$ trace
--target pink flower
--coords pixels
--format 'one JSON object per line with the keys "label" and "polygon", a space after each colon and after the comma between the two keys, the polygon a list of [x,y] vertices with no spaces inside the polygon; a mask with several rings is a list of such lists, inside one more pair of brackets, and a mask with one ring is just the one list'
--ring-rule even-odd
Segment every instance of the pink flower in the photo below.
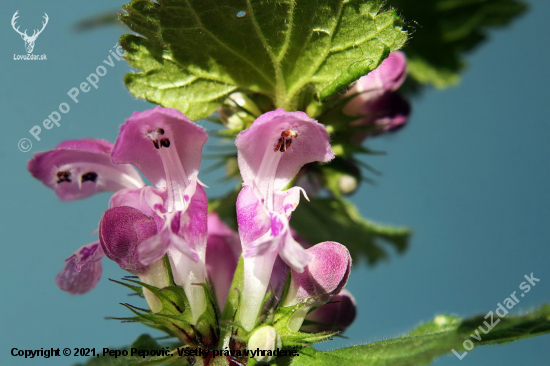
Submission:
{"label": "pink flower", "polygon": [[357,312],[356,303],[355,299],[350,292],[345,289],[343,289],[340,293],[332,297],[329,302],[317,308],[308,314],[305,319],[316,324],[303,325],[300,330],[311,332],[322,332],[326,331],[333,332],[337,331],[342,332],[353,323]]}
{"label": "pink flower", "polygon": [[[205,191],[198,183],[198,173],[202,155],[202,148],[208,138],[206,132],[177,110],[157,107],[151,110],[134,113],[122,127],[115,146],[106,141],[86,139],[64,142],[52,151],[36,154],[28,165],[31,174],[55,191],[61,199],[68,200],[86,197],[101,191],[116,191],[110,200],[111,207],[103,216],[99,227],[100,241],[83,246],[67,260],[67,264],[56,280],[61,288],[72,293],[84,293],[95,286],[101,273],[100,259],[105,255],[116,262],[124,269],[139,276],[145,282],[160,287],[168,285],[162,257],[167,253],[171,262],[176,283],[182,285],[190,302],[191,312],[196,321],[206,307],[204,289],[199,285],[206,282],[205,258],[207,233],[207,200]],[[156,187],[145,186],[137,170],[129,164],[137,166]]]}
{"label": "pink flower", "polygon": [[342,290],[347,282],[351,268],[351,257],[349,252],[345,246],[335,242],[322,242],[306,250],[312,257],[311,261],[302,273],[292,270],[290,285],[285,297],[282,302],[282,306],[286,307],[302,303],[305,304],[295,311],[289,323],[289,328],[293,331],[299,331],[305,317],[310,309],[320,306],[328,302],[331,298]]}
{"label": "pink flower", "polygon": [[407,74],[406,65],[406,59],[404,53],[397,51],[391,53],[376,69],[359,79],[348,92],[345,96],[358,95],[351,99],[344,108],[344,113],[353,117],[364,117],[353,122],[353,125],[372,125],[374,129],[374,133],[363,133],[357,140],[361,140],[366,136],[370,134],[375,134],[395,130],[403,126],[406,122],[410,113],[410,105],[396,90],[401,86],[405,79]]}
{"label": "pink flower", "polygon": [[270,278],[275,260],[279,254],[283,261],[296,271],[302,272],[311,259],[305,249],[293,239],[289,224],[290,216],[299,203],[301,188],[295,187],[282,191],[287,187],[303,165],[315,161],[329,162],[334,156],[329,143],[329,137],[323,126],[302,112],[289,112],[280,109],[263,114],[255,121],[250,128],[237,135],[238,161],[244,183],[237,201],[237,217],[243,252],[245,277],[240,312],[238,316],[242,326],[249,331],[254,327]]}
{"label": "pink flower", "polygon": [[111,162],[111,152],[113,148],[113,144],[107,141],[95,139],[65,140],[54,149],[46,152],[37,153],[28,163],[28,170],[32,175],[54,191],[59,198],[65,201],[84,198],[103,191],[117,191],[124,188],[140,188],[144,186],[143,180],[135,168],[130,165],[116,165]]}
{"label": "pink flower", "polygon": [[67,263],[63,269],[58,274],[55,279],[57,284],[61,290],[66,291],[72,294],[83,294],[94,288],[100,279],[102,271],[102,266],[100,261],[104,256],[102,248],[99,242],[95,242],[85,245],[80,248],[67,259],[64,261]]}
{"label": "pink flower", "polygon": [[[117,191],[123,189],[138,189],[144,186],[143,180],[135,168],[130,165],[116,165],[111,162],[111,153],[114,145],[107,141],[95,139],[67,140],[52,150],[35,154],[33,158],[28,162],[28,169],[32,175],[54,191],[59,198],[66,201],[89,197],[94,194],[105,191]],[[56,282],[61,289],[72,294],[83,294],[95,287],[101,275],[102,269],[100,260],[105,256],[101,244],[97,241],[80,248],[66,260],[66,264],[62,271],[56,276]]]}
{"label": "pink flower", "polygon": [[[116,193],[111,200],[112,205],[123,205],[140,210],[156,227],[157,233],[137,242],[137,254],[142,265],[152,265],[162,260],[164,255],[168,254],[174,273],[175,284],[182,285],[190,302],[191,312],[195,322],[205,310],[206,304],[204,289],[199,285],[206,282],[207,204],[206,193],[197,179],[202,155],[202,149],[208,138],[204,129],[190,121],[185,115],[174,109],[158,107],[154,109],[135,113],[122,126],[112,153],[112,161],[117,164],[134,164],[156,187],[145,187],[139,190],[123,190]],[[128,230],[140,230],[141,225],[135,226],[133,222],[127,222]],[[105,214],[101,226],[112,217]],[[117,220],[117,215],[112,215],[113,219]]]}

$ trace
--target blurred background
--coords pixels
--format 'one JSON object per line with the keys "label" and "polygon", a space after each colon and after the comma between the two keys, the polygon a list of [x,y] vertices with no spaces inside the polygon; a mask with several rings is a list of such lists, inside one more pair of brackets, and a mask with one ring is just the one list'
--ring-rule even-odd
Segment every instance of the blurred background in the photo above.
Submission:
{"label": "blurred background", "polygon": [[[387,156],[369,156],[366,162],[382,172],[374,184],[364,184],[351,198],[363,215],[377,222],[407,226],[415,231],[409,249],[402,255],[393,254],[389,260],[368,268],[364,262],[356,264],[347,287],[354,294],[358,304],[358,317],[342,338],[318,346],[324,350],[396,337],[441,313],[464,317],[489,312],[519,287],[524,275],[532,273],[541,280],[512,311],[516,313],[538,307],[550,299],[550,201],[549,146],[550,122],[548,118],[550,41],[545,23],[550,3],[544,0],[530,0],[529,10],[509,27],[490,32],[490,40],[468,56],[469,65],[459,86],[444,90],[429,89],[413,101],[413,114],[407,126],[396,134],[370,139],[369,147],[387,152]],[[82,201],[64,203],[26,171],[26,163],[34,153],[51,149],[63,140],[90,137],[115,141],[119,125],[135,111],[147,110],[151,105],[130,95],[121,81],[130,68],[124,61],[116,62],[100,80],[97,88],[79,95],[79,104],[73,103],[66,93],[81,83],[106,59],[125,29],[118,26],[99,27],[85,32],[74,31],[77,21],[121,7],[124,1],[48,2],[27,0],[2,5],[0,30],[0,107],[4,132],[0,137],[0,160],[4,178],[0,195],[0,232],[2,253],[0,257],[0,365],[69,365],[85,361],[82,357],[34,358],[11,357],[10,349],[123,347],[150,329],[138,324],[122,324],[104,317],[131,315],[119,302],[141,305],[143,300],[127,297],[128,290],[106,280],[126,275],[116,264],[105,259],[103,276],[97,287],[87,295],[73,296],[60,291],[53,280],[68,256],[81,246],[95,240],[94,231],[110,197],[104,193]],[[433,365],[543,365],[550,358],[549,335],[498,346],[485,346],[471,351],[461,362],[452,354],[439,358]],[[45,11],[50,21],[36,42],[34,54],[47,54],[47,61],[14,61],[13,55],[26,54],[23,41],[10,25],[14,11],[19,10],[21,30],[37,28]],[[43,129],[38,143],[27,132],[42,121],[64,101],[72,108],[51,131]],[[212,197],[227,191],[228,186],[219,182],[223,171],[200,175]],[[20,138],[32,138],[32,151],[24,153],[17,149]],[[204,159],[203,168],[216,162]],[[212,124],[204,124],[207,129],[218,128]]]}

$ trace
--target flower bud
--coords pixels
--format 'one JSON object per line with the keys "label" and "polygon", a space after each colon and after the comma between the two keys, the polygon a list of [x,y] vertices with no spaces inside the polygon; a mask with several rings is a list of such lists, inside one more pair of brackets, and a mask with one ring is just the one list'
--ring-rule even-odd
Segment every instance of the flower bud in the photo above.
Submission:
{"label": "flower bud", "polygon": [[346,328],[352,324],[356,316],[356,303],[354,298],[350,292],[344,289],[338,294],[332,297],[331,301],[319,307],[308,314],[305,319],[317,323],[302,326],[301,330],[311,332],[321,332],[325,331],[334,332],[343,332]]}
{"label": "flower bud", "polygon": [[307,252],[311,254],[312,260],[301,274],[293,270],[291,282],[289,289],[283,301],[283,306],[290,306],[305,302],[306,304],[300,307],[295,313],[289,322],[289,328],[293,331],[298,331],[309,309],[322,305],[329,301],[331,297],[340,292],[347,282],[351,267],[351,257],[349,252],[345,246],[335,242],[322,242],[308,249]]}
{"label": "flower bud", "polygon": [[252,351],[259,350],[259,351],[254,358],[259,362],[268,362],[275,358],[273,354],[276,349],[280,349],[282,346],[282,342],[280,337],[276,330],[271,326],[267,325],[259,328],[254,331],[251,335],[248,342],[248,350]]}
{"label": "flower bud", "polygon": [[[121,268],[139,276],[142,282],[161,288],[167,286],[169,282],[164,264],[163,258],[148,266],[144,265],[139,261],[139,257],[137,249],[138,245],[147,239],[157,234],[157,226],[154,218],[148,216],[139,210],[135,208],[127,206],[120,206],[109,209],[105,212],[100,222],[99,229],[99,236],[101,245],[106,256],[118,263]],[[148,290],[144,288],[143,291],[150,308],[155,312],[159,311],[161,307],[159,300]]]}
{"label": "flower bud", "polygon": [[291,284],[287,295],[284,301],[285,306],[290,306],[307,300],[316,306],[326,303],[333,295],[339,292],[346,284],[349,274],[351,266],[351,257],[346,247],[336,242],[322,242],[306,250],[311,254],[312,259],[303,272],[299,273],[293,270]]}
{"label": "flower bud", "polygon": [[348,92],[347,96],[356,95],[346,105],[343,110],[344,114],[354,117],[363,117],[351,123],[352,126],[372,127],[356,134],[352,140],[353,143],[358,144],[367,136],[397,130],[406,123],[411,111],[410,104],[396,91],[406,78],[406,58],[402,52],[393,52],[373,71],[359,79]]}
{"label": "flower bud", "polygon": [[346,95],[358,94],[344,107],[344,113],[350,116],[364,115],[369,111],[365,109],[368,103],[378,98],[385,93],[392,92],[398,89],[406,78],[407,71],[406,66],[406,60],[405,55],[401,52],[397,51],[392,53],[374,70],[357,80],[353,86]]}
{"label": "flower bud", "polygon": [[99,228],[99,233],[100,241],[106,256],[118,263],[121,268],[134,274],[138,275],[147,271],[147,267],[139,262],[137,249],[138,244],[157,233],[157,226],[154,219],[146,215],[139,210],[135,208],[127,206],[121,206],[109,209],[104,214],[101,220]]}
{"label": "flower bud", "polygon": [[341,175],[338,181],[338,187],[339,189],[342,194],[349,194],[353,192],[357,189],[358,185],[358,179],[355,177],[351,175],[347,174],[342,174],[344,175]]}

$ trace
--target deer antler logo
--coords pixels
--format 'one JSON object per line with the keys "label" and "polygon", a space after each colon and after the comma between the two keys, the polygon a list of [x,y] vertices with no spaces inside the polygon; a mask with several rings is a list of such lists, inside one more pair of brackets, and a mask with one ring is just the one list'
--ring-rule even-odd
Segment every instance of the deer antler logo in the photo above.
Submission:
{"label": "deer antler logo", "polygon": [[49,19],[46,13],[44,17],[46,21],[42,23],[43,25],[41,30],[34,30],[33,36],[28,36],[26,33],[27,29],[23,32],[19,32],[19,27],[16,28],[16,20],[19,16],[18,15],[18,10],[13,16],[11,23],[13,28],[16,32],[20,34],[24,41],[27,53],[32,53],[37,38],[47,25]]}

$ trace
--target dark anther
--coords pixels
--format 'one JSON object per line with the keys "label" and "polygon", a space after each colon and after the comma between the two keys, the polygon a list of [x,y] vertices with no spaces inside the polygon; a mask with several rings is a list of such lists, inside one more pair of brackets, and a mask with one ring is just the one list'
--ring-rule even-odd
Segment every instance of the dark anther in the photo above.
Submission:
{"label": "dark anther", "polygon": [[160,135],[164,135],[165,131],[163,130],[165,129],[159,128],[155,131]]}
{"label": "dark anther", "polygon": [[166,138],[164,138],[160,140],[160,145],[167,148],[170,146],[170,140]]}
{"label": "dark anther", "polygon": [[83,174],[81,177],[81,182],[89,181],[96,182],[96,180],[98,176],[98,174],[94,172],[90,172]]}
{"label": "dark anther", "polygon": [[153,143],[156,149],[157,149],[161,148],[159,146],[158,140],[152,140]]}
{"label": "dark anther", "polygon": [[274,149],[275,153],[277,151],[284,152],[291,146],[292,140],[292,139],[297,137],[299,133],[293,130],[289,129],[282,132],[280,137],[275,145]]}
{"label": "dark anther", "polygon": [[281,152],[285,152],[287,147],[290,145],[291,140],[289,140],[285,141],[285,140],[281,138],[279,142],[280,143],[280,147],[279,151]]}
{"label": "dark anther", "polygon": [[274,150],[275,152],[278,151],[284,152],[285,150],[284,138],[282,136],[278,141],[276,145],[275,146]]}
{"label": "dark anther", "polygon": [[57,178],[58,178],[57,182],[58,184],[62,182],[71,182],[70,175],[71,177],[71,173],[70,172],[66,172],[60,171],[61,172],[57,172]]}

